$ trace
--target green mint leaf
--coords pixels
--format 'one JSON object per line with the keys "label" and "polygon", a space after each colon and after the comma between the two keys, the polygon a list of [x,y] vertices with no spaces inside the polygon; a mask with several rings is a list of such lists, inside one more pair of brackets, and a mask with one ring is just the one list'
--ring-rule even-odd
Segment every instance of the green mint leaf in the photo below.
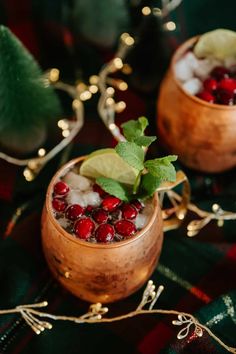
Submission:
{"label": "green mint leaf", "polygon": [[140,136],[136,138],[135,137],[134,141],[137,145],[147,147],[158,138],[154,137],[156,136]]}
{"label": "green mint leaf", "polygon": [[148,124],[148,122],[146,118],[145,117],[141,117],[137,120],[131,120],[127,122],[122,124],[121,126],[123,130],[123,133],[126,139],[131,142],[132,141],[136,138],[144,135],[144,131],[146,128]]}
{"label": "green mint leaf", "polygon": [[140,117],[139,116],[138,121],[140,125],[140,129],[141,128],[143,135],[146,128],[149,124],[149,123],[146,117]]}
{"label": "green mint leaf", "polygon": [[176,161],[177,157],[176,155],[171,155],[164,157],[151,160],[147,160],[144,164],[144,165],[150,174],[154,176],[159,178],[162,181],[167,181],[174,182],[176,179],[176,172],[174,167],[172,164],[173,161]]}
{"label": "green mint leaf", "polygon": [[141,181],[140,190],[141,188],[141,194],[142,198],[148,197],[153,195],[156,190],[160,185],[162,181],[159,177],[153,176],[152,174],[148,173],[144,175],[143,174]]}
{"label": "green mint leaf", "polygon": [[96,183],[105,191],[110,194],[124,201],[128,201],[128,195],[127,197],[128,192],[126,188],[120,183],[119,182],[109,178],[104,177],[100,177],[96,179]]}
{"label": "green mint leaf", "polygon": [[144,166],[143,164],[144,160],[144,152],[142,148],[134,143],[135,142],[119,142],[115,148],[116,151],[124,161],[125,161],[131,166],[136,169],[140,171],[143,170]]}

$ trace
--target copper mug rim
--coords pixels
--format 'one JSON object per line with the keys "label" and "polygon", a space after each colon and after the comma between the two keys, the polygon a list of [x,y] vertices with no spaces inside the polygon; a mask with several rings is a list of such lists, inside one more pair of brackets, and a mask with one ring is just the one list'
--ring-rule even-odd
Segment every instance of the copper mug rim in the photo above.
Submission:
{"label": "copper mug rim", "polygon": [[212,109],[221,110],[235,110],[236,106],[234,105],[230,106],[217,104],[217,103],[212,104],[197,97],[188,93],[182,86],[180,81],[176,78],[174,68],[175,64],[188,49],[192,47],[195,42],[199,39],[200,35],[199,35],[192,37],[181,44],[176,50],[171,60],[170,67],[170,71],[172,75],[173,79],[173,80],[181,91],[190,99],[197,103]]}
{"label": "copper mug rim", "polygon": [[105,244],[107,243],[93,243],[81,240],[73,236],[63,229],[54,217],[53,214],[51,201],[52,197],[52,190],[53,186],[58,178],[64,174],[62,172],[83,160],[87,156],[82,156],[73,159],[68,162],[64,165],[56,172],[52,178],[50,183],[47,189],[45,205],[50,220],[54,226],[60,233],[64,237],[78,245],[91,248],[99,249],[108,248],[106,249],[112,248],[116,248],[121,247],[136,241],[142,237],[153,223],[158,213],[159,209],[158,193],[156,192],[154,193],[153,200],[154,207],[153,212],[147,224],[144,228],[128,239],[117,242],[111,243]]}

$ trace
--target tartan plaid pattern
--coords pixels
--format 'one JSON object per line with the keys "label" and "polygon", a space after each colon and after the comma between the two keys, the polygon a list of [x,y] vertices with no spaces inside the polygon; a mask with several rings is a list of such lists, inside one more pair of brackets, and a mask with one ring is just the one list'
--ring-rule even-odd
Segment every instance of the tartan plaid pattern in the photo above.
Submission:
{"label": "tartan plaid pattern", "polygon": [[[101,123],[96,114],[96,102],[89,102],[86,106],[86,121],[83,130],[71,146],[47,165],[38,178],[32,183],[25,182],[22,173],[22,169],[0,161],[0,248],[0,277],[1,281],[0,308],[6,309],[22,304],[47,300],[49,304],[47,311],[56,314],[79,315],[87,311],[88,304],[67,293],[50,275],[41,250],[40,231],[40,217],[46,188],[50,179],[64,159],[86,154],[97,148],[114,145],[114,141]],[[202,323],[207,324],[227,345],[236,346],[236,254],[235,231],[236,222],[231,221],[219,228],[212,224],[206,227],[197,237],[190,239],[186,237],[186,222],[180,229],[166,233],[160,262],[152,277],[155,283],[164,285],[166,288],[155,306],[166,309],[174,309],[195,314]],[[169,353],[203,354],[226,353],[205,332],[202,338],[194,338],[191,334],[181,342],[176,339],[177,328],[171,324],[173,317],[148,315],[110,324],[77,325],[66,322],[54,322],[52,330],[36,336],[18,315],[0,315],[0,353],[18,354],[45,353],[94,354],[98,352],[118,354],[146,354]],[[76,65],[72,52],[67,48],[71,41],[63,21],[58,21],[60,2],[24,1],[9,0],[0,2],[0,21],[9,25],[45,67],[56,66],[62,69],[66,77],[74,76]],[[204,176],[184,169],[191,179],[194,200],[200,207],[209,208],[216,200],[224,209],[235,210],[235,171],[216,176]],[[147,113],[154,117],[155,100],[151,97],[142,97],[130,91],[124,95],[129,110],[119,116],[119,122]],[[110,310],[109,316],[127,312],[135,308],[142,294],[142,288],[139,292],[124,300],[109,306]],[[28,202],[23,213],[12,230],[6,229],[17,207]],[[106,53],[97,51],[93,69],[87,67],[89,73],[96,73]],[[41,18],[44,9],[47,15],[44,21],[32,22],[31,18]],[[52,49],[47,33],[57,43]],[[153,119],[152,130],[155,125]],[[152,151],[156,153],[155,147]]]}

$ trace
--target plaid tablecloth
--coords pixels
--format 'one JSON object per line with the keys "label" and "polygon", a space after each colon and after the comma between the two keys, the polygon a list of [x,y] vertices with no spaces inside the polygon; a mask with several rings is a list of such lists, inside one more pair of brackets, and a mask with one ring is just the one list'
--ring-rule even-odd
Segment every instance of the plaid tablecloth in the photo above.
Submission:
{"label": "plaid tablecloth", "polygon": [[[82,155],[101,147],[114,145],[114,141],[106,130],[96,113],[96,101],[86,103],[86,118],[85,125],[74,142],[61,154],[48,164],[35,181],[30,183],[25,181],[20,168],[0,161],[0,275],[1,279],[0,296],[0,309],[12,308],[18,305],[48,300],[49,305],[46,311],[56,314],[80,315],[86,312],[89,305],[66,292],[51,276],[42,253],[40,234],[40,224],[41,212],[47,186],[54,173],[65,160]],[[166,309],[174,309],[194,314],[203,324],[207,324],[212,331],[230,346],[236,346],[236,222],[228,221],[221,229],[211,222],[197,237],[191,239],[186,236],[186,221],[180,229],[166,233],[160,261],[152,277],[157,285],[163,284],[165,289],[155,307]],[[30,329],[19,315],[1,315],[0,320],[0,353],[47,354],[77,354],[116,353],[132,354],[183,353],[208,354],[227,353],[204,332],[203,337],[199,338],[190,335],[182,341],[176,339],[178,328],[172,325],[173,316],[147,315],[109,324],[75,324],[68,322],[53,322],[53,329],[38,336]],[[35,55],[40,57],[41,63],[50,66],[62,66],[72,60],[66,49],[60,58],[56,54],[63,46],[54,48],[53,56],[42,54],[42,47],[45,48],[46,31],[38,32],[39,28],[46,30],[50,28],[51,35],[57,38],[58,28],[53,20],[47,21],[47,25],[29,20],[32,9],[29,1],[20,2],[10,0],[0,3],[1,21],[10,25]],[[218,202],[224,209],[236,211],[235,191],[236,170],[216,176],[207,176],[192,172],[182,167],[190,178],[193,194],[191,199],[201,207],[209,210],[214,202]],[[130,91],[123,97],[128,104],[126,112],[119,117],[119,122],[145,114],[154,117],[155,105],[155,100],[152,96],[144,98],[134,92]],[[132,296],[109,306],[109,316],[126,313],[136,307],[141,297],[143,289]],[[18,207],[23,207],[23,212],[13,229],[10,224]],[[154,134],[155,124],[152,119],[151,129]],[[60,35],[66,33],[61,26]],[[158,152],[154,146],[151,154]],[[53,10],[58,7],[54,4]]]}

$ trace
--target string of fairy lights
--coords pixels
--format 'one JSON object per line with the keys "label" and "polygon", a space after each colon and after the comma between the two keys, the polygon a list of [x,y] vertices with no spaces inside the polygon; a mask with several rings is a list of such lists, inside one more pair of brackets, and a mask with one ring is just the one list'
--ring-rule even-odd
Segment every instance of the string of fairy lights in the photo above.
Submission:
{"label": "string of fairy lights", "polygon": [[149,280],[143,294],[140,302],[134,310],[124,314],[113,317],[104,317],[109,311],[108,307],[104,307],[101,303],[97,303],[90,305],[88,312],[80,316],[74,316],[56,315],[49,313],[40,311],[39,309],[48,306],[48,302],[44,301],[39,303],[15,306],[15,308],[4,310],[0,310],[0,315],[15,314],[20,314],[26,323],[37,335],[41,334],[44,330],[49,330],[54,328],[49,320],[54,321],[65,321],[77,324],[110,323],[124,320],[130,318],[142,315],[174,315],[178,318],[172,321],[172,325],[179,327],[179,330],[177,334],[177,339],[182,340],[188,337],[188,342],[197,338],[201,338],[205,332],[223,348],[231,353],[236,353],[236,348],[229,346],[213,333],[209,327],[201,323],[191,314],[174,310],[156,309],[154,308],[165,287],[161,285],[156,288],[152,280]]}

